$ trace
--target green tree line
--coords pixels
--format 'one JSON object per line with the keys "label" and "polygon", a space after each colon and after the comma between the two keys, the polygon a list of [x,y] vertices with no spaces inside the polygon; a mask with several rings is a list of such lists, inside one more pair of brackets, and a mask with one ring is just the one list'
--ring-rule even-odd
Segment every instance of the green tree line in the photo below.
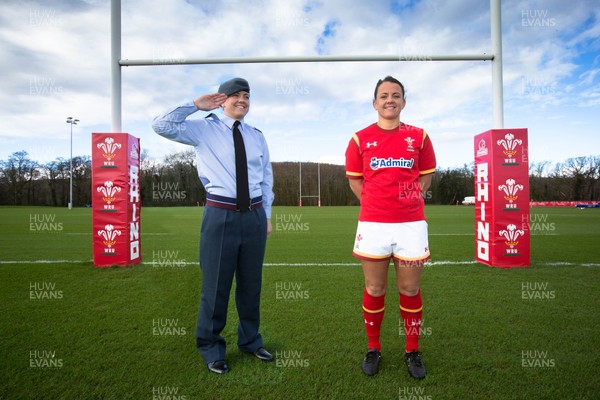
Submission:
{"label": "green tree line", "polygon": [[[7,160],[0,160],[0,205],[30,205],[67,207],[69,199],[71,162],[72,167],[73,207],[91,206],[91,156],[80,156],[70,159],[58,158],[44,164],[31,159],[26,151],[19,151],[10,155]],[[300,198],[300,167],[301,175],[302,205],[317,205],[317,197],[320,193],[321,205],[357,205],[358,201],[350,191],[343,166],[339,165],[290,162],[274,162],[273,167],[274,179],[275,205],[298,205]],[[179,206],[204,205],[205,192],[198,178],[193,150],[171,154],[159,161],[148,158],[146,151],[142,151],[140,181],[143,206]],[[532,201],[596,201],[600,199],[600,156],[575,157],[555,164],[548,161],[530,164],[530,196]],[[439,168],[436,172],[430,189],[426,196],[427,204],[456,204],[468,196],[474,195],[474,164],[470,163],[458,168]]]}

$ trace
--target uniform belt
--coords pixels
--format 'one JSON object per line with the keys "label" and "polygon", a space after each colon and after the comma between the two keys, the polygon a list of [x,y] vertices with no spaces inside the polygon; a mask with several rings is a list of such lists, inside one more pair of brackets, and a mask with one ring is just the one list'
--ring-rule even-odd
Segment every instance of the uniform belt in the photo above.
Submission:
{"label": "uniform belt", "polygon": [[[236,211],[246,211],[238,208],[236,199],[227,197],[210,194],[206,193],[206,205],[209,206],[231,210]],[[259,208],[263,206],[262,201],[262,196],[260,196],[252,199],[248,208],[248,210],[253,210]]]}

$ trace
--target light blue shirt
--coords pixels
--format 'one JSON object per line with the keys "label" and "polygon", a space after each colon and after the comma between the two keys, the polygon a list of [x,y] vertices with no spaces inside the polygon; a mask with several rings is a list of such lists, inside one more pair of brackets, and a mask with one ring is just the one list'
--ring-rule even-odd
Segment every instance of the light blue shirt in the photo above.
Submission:
{"label": "light blue shirt", "polygon": [[[232,128],[235,119],[225,116],[219,118],[213,113],[202,119],[185,119],[199,110],[192,102],[188,102],[170,109],[154,118],[152,126],[156,133],[168,139],[195,147],[198,175],[207,193],[236,199],[236,178],[235,157]],[[272,168],[267,143],[261,131],[241,121],[240,129],[244,142],[248,165],[249,194],[251,198],[262,196],[263,204],[267,218],[271,218],[271,208],[274,198]]]}

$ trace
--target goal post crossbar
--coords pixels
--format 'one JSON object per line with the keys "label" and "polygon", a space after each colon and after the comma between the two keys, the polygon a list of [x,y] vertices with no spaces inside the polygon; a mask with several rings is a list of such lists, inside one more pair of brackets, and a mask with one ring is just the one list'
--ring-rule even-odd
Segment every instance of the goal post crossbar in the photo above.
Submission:
{"label": "goal post crossbar", "polygon": [[149,66],[172,65],[199,65],[224,64],[278,63],[344,62],[413,62],[436,61],[493,61],[495,56],[490,54],[434,55],[414,54],[412,55],[356,55],[310,56],[270,57],[238,57],[216,58],[175,58],[171,59],[167,58],[139,59],[122,59],[117,62],[121,66]]}

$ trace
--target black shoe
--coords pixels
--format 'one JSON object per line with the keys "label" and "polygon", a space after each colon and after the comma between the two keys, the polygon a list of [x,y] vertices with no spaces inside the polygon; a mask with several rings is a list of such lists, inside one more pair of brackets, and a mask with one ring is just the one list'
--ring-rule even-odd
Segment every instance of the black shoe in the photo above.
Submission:
{"label": "black shoe", "polygon": [[419,380],[425,378],[426,374],[426,370],[421,360],[420,355],[417,351],[413,350],[414,351],[405,353],[404,358],[407,365],[409,374],[415,379]]}
{"label": "black shoe", "polygon": [[272,354],[262,347],[260,347],[252,353],[254,356],[263,361],[273,361],[274,358]]}
{"label": "black shoe", "polygon": [[381,353],[374,348],[368,351],[362,363],[361,367],[363,372],[367,375],[372,376],[377,374],[379,367],[379,362],[381,357]]}
{"label": "black shoe", "polygon": [[229,372],[229,369],[227,365],[224,360],[220,360],[218,361],[214,361],[207,364],[209,370],[212,372],[219,374],[223,374]]}

